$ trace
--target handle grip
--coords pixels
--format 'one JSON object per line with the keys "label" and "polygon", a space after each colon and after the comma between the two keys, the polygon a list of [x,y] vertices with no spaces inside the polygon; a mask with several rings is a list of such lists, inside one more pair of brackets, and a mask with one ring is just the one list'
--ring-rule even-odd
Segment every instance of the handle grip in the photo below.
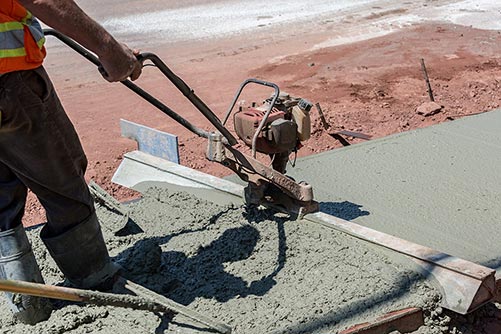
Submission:
{"label": "handle grip", "polygon": [[[150,61],[170,80],[215,127],[226,139],[229,145],[234,145],[238,142],[233,135],[222,125],[220,121],[206,105],[195,95],[193,90],[181,79],[175,75],[159,57],[151,53],[142,53],[136,56],[143,66],[146,60]],[[148,102],[173,119],[185,128],[201,137],[208,138],[210,133],[195,126],[182,117],[160,101],[129,80],[127,79],[120,82],[133,91]],[[99,72],[106,77],[106,73],[98,58],[92,53],[70,38],[59,32],[53,29],[43,29],[44,35],[51,35],[57,38],[85,58],[98,67]]]}

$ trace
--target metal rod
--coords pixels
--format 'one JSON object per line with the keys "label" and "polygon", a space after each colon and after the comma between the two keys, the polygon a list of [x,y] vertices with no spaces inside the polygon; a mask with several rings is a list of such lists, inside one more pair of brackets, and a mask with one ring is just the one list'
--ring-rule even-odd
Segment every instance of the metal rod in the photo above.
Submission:
{"label": "metal rod", "polygon": [[268,119],[279,96],[279,89],[277,85],[273,84],[272,85],[272,86],[275,90],[275,94],[266,113],[265,114],[254,134],[252,142],[252,157],[256,159],[256,150],[257,140]]}
{"label": "metal rod", "polygon": [[143,53],[138,56],[138,60],[142,62],[146,60],[150,60],[178,89],[209,121],[227,140],[229,145],[233,146],[237,143],[236,139],[223,125],[219,119],[210,109],[194,92],[182,79],[172,72],[164,62],[156,55],[152,53]]}
{"label": "metal rod", "polygon": [[428,75],[424,60],[425,59],[421,58],[421,66],[424,76],[427,86],[428,93],[429,95],[430,101],[435,102],[431,86]]}
{"label": "metal rod", "polygon": [[137,296],[101,292],[63,287],[43,284],[14,280],[0,280],[0,291],[68,301],[80,302],[97,305],[104,305],[156,312],[171,312],[183,315],[202,324],[214,329],[223,334],[228,334],[232,331],[231,327],[190,309],[131,281],[119,278],[118,282]]}
{"label": "metal rod", "polygon": [[120,82],[130,89],[143,98],[151,104],[156,107],[165,114],[173,119],[181,125],[193,133],[199,136],[204,138],[208,138],[209,132],[199,128],[192,124],[188,121],[180,116],[175,112],[171,109],[155,98],[138,86],[133,83],[129,80]]}
{"label": "metal rod", "polygon": [[276,84],[269,82],[253,78],[249,78],[244,81],[239,87],[231,103],[223,120],[223,125],[225,125],[228,120],[231,113],[235,105],[245,86],[249,84],[250,83],[254,83],[262,85],[273,88],[275,89],[279,87]]}
{"label": "metal rod", "polygon": [[209,317],[192,310],[181,304],[175,302],[159,294],[129,280],[121,279],[119,282],[124,285],[124,287],[139,296],[149,299],[174,311],[211,328],[223,334],[228,334],[232,332],[232,328],[224,323],[215,320]]}
{"label": "metal rod", "polygon": [[[223,127],[215,115],[198,98],[188,86],[183,87],[178,77],[173,74],[159,58],[152,54],[142,54],[137,58],[151,59],[160,70],[166,75],[166,67],[174,77],[168,77],[186,96],[187,90],[191,92],[187,97],[209,120],[225,137],[232,146],[237,140]],[[154,97],[132,82],[128,79],[120,82],[133,91],[165,114],[173,119],[185,128],[201,137],[208,138],[209,132],[195,126]],[[98,58],[92,53],[65,35],[53,29],[43,29],[44,34],[53,36],[57,38],[102,70],[102,66]],[[184,89],[179,88],[178,85]]]}
{"label": "metal rod", "polygon": [[358,138],[366,140],[369,140],[373,137],[371,136],[360,132],[356,132],[345,130],[340,130],[342,131],[337,131],[336,134]]}

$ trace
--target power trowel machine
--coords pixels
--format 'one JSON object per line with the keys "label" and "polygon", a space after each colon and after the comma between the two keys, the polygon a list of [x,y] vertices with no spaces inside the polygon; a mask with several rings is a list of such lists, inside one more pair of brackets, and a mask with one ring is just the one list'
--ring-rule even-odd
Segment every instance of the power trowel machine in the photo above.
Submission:
{"label": "power trowel machine", "polygon": [[[122,81],[123,84],[193,133],[208,139],[207,159],[217,162],[233,170],[240,178],[248,183],[245,192],[246,203],[273,207],[300,217],[307,213],[318,211],[318,204],[313,198],[312,186],[304,182],[298,182],[285,175],[287,163],[291,154],[296,152],[302,146],[301,142],[310,138],[310,125],[309,112],[312,104],[305,99],[295,98],[281,92],[276,84],[256,79],[248,79],[241,84],[222,122],[182,79],[175,75],[157,55],[150,53],[140,53],[137,58],[142,64],[156,66],[211,123],[217,130],[208,132],[193,125],[157,99],[129,80]],[[265,86],[274,90],[273,94],[260,105],[254,103],[246,107],[241,106],[235,111],[237,102],[245,87],[250,84]],[[44,34],[56,37],[97,66],[101,66],[97,57],[69,38],[52,29],[45,29]],[[234,129],[241,141],[251,148],[250,156],[236,149],[238,141],[226,127],[231,116],[233,117]],[[267,166],[255,158],[257,152],[268,155],[272,160]]]}

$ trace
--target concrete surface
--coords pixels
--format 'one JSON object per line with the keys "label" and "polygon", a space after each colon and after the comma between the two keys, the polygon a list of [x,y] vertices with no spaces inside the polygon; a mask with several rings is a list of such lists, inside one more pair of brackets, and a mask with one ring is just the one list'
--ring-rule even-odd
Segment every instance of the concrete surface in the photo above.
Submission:
{"label": "concrete surface", "polygon": [[[286,215],[275,214],[269,210],[247,209],[241,206],[219,206],[185,193],[175,193],[162,189],[151,188],[143,194],[142,199],[128,205],[130,219],[124,229],[114,230],[124,220],[116,212],[100,205],[96,205],[104,236],[112,259],[122,266],[124,274],[128,279],[201,313],[232,326],[233,333],[258,334],[265,333],[288,334],[336,332],[392,311],[414,307],[422,308],[430,315],[438,310],[439,294],[425,278],[416,273],[396,256],[380,252],[371,245],[342,233],[316,224],[298,221],[289,221]],[[210,333],[205,327],[180,315],[174,317],[164,314],[106,306],[82,305],[53,301],[55,309],[50,319],[33,326],[15,324],[2,297],[0,301],[0,334],[45,333],[55,334],[114,333],[172,333],[195,334]],[[38,237],[39,227],[28,232],[38,262],[46,282],[52,284],[63,283],[63,278]],[[444,320],[428,316],[427,334],[440,334],[437,324]]]}
{"label": "concrete surface", "polygon": [[289,168],[289,174],[299,180],[306,180],[313,185],[315,197],[320,202],[322,211],[360,224],[497,270],[501,270],[501,235],[499,223],[501,215],[501,176],[499,172],[501,161],[501,109],[423,129],[408,132],[300,159],[295,168]]}

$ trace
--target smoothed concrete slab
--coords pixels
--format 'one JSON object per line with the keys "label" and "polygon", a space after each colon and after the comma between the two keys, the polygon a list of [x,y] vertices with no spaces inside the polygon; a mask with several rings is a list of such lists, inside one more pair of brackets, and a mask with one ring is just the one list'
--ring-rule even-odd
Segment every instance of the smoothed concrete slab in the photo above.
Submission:
{"label": "smoothed concrete slab", "polygon": [[[342,232],[392,251],[392,257],[396,259],[399,254],[408,256],[418,265],[413,268],[427,279],[434,278],[433,283],[440,291],[442,297],[441,302],[442,306],[461,314],[465,314],[492,300],[496,290],[495,271],[486,267],[398,238],[361,225],[343,220],[322,212],[305,215],[303,223],[313,222]],[[145,191],[150,187],[165,188],[171,191],[183,190],[199,197],[213,201],[234,202],[237,198],[241,200],[243,193],[243,186],[196,171],[150,155],[143,152],[135,151],[126,154],[120,166],[113,177],[113,181],[127,187],[140,191]]]}
{"label": "smoothed concrete slab", "polygon": [[501,263],[501,109],[426,128],[399,134],[372,141],[303,158],[298,161],[296,168],[289,168],[289,174],[299,180],[305,180],[313,185],[315,197],[321,204],[321,211],[438,250],[500,271]]}

